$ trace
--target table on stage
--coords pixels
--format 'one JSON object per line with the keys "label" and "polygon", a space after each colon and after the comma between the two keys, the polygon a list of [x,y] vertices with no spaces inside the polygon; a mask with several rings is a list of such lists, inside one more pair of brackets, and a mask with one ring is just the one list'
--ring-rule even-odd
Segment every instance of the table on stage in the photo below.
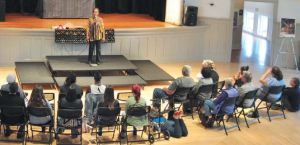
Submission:
{"label": "table on stage", "polygon": [[93,0],[42,0],[42,10],[42,18],[88,18],[91,16],[93,8],[95,7],[95,1]]}

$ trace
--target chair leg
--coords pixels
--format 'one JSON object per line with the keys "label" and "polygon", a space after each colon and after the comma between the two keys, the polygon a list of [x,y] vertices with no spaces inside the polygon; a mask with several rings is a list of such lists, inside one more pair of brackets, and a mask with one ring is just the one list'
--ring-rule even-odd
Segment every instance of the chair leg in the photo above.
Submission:
{"label": "chair leg", "polygon": [[240,132],[241,130],[239,124],[238,117],[237,119],[236,113],[234,113],[234,117],[238,128],[239,130]]}
{"label": "chair leg", "polygon": [[[267,114],[270,122],[271,122],[270,112],[269,112],[270,108],[271,108],[272,104],[270,105],[270,107],[267,106]],[[267,104],[266,104],[267,105]]]}
{"label": "chair leg", "polygon": [[286,119],[286,116],[284,111],[284,107],[281,103],[281,110],[283,114],[284,119]]}
{"label": "chair leg", "polygon": [[116,130],[116,126],[114,126],[113,134],[112,139],[114,139],[115,132]]}
{"label": "chair leg", "polygon": [[221,121],[223,125],[224,130],[226,135],[228,136],[227,128],[226,128],[224,119],[221,120]]}
{"label": "chair leg", "polygon": [[250,128],[247,120],[246,115],[244,111],[244,108],[242,111],[244,118],[246,124],[248,128]]}

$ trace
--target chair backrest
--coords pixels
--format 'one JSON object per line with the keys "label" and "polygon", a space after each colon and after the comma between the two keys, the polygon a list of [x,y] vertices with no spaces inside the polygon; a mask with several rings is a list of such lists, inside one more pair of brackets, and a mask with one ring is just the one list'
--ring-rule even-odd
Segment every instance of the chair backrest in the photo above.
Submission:
{"label": "chair backrest", "polygon": [[203,85],[198,89],[197,96],[203,94],[209,94],[211,95],[206,97],[210,98],[212,97],[213,89],[213,88],[215,84],[211,84],[207,85]]}
{"label": "chair backrest", "polygon": [[268,94],[278,94],[282,93],[285,87],[284,85],[282,86],[271,86],[268,91]]}
{"label": "chair backrest", "polygon": [[230,106],[235,105],[235,104],[237,97],[227,97],[224,101],[223,106],[222,104],[222,108],[228,106]]}
{"label": "chair backrest", "polygon": [[147,106],[145,107],[130,107],[127,111],[127,115],[130,116],[139,117],[148,115],[149,109],[149,107]]}
{"label": "chair backrest", "polygon": [[220,81],[217,83],[217,87],[218,91],[221,91],[223,88],[225,84],[225,81]]}
{"label": "chair backrest", "polygon": [[178,87],[173,95],[175,98],[175,96],[181,98],[183,100],[187,98],[187,96],[190,92],[192,88],[193,87],[179,87],[179,89]]}
{"label": "chair backrest", "polygon": [[82,117],[82,110],[80,109],[58,109],[58,116],[64,119],[78,119]]}
{"label": "chair backrest", "polygon": [[1,106],[1,123],[4,124],[20,124],[25,123],[26,119],[26,108],[22,106]]}
{"label": "chair backrest", "polygon": [[98,116],[109,117],[115,117],[119,115],[121,110],[121,109],[120,107],[116,108],[101,107],[98,107],[98,108],[97,112]]}
{"label": "chair backrest", "polygon": [[133,93],[131,92],[121,92],[117,94],[117,99],[121,101],[127,101],[127,99],[131,96],[133,96]]}
{"label": "chair backrest", "polygon": [[52,116],[52,113],[50,108],[46,107],[28,107],[27,110],[28,110],[28,114],[33,115],[37,117],[41,117]]}
{"label": "chair backrest", "polygon": [[256,96],[258,89],[256,89],[251,91],[250,91],[246,93],[243,100],[250,99],[255,99],[256,97]]}

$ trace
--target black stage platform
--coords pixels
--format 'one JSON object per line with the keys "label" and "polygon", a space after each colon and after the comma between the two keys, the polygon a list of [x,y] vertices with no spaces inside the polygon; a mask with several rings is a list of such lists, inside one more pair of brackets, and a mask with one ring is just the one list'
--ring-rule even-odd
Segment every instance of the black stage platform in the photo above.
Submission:
{"label": "black stage platform", "polygon": [[118,86],[126,86],[136,84],[145,85],[151,81],[170,81],[175,79],[152,62],[148,60],[137,60],[131,61],[127,59],[121,55],[105,55],[103,61],[99,66],[93,67],[89,66],[87,62],[87,56],[46,56],[47,64],[43,62],[16,62],[16,71],[18,75],[20,83],[25,85],[44,84],[49,84],[51,85],[55,83],[58,87],[63,85],[65,81],[65,77],[70,73],[75,73],[77,76],[77,84],[83,87],[87,87],[94,82],[93,75],[95,71],[100,71],[103,76],[102,82],[107,85]]}

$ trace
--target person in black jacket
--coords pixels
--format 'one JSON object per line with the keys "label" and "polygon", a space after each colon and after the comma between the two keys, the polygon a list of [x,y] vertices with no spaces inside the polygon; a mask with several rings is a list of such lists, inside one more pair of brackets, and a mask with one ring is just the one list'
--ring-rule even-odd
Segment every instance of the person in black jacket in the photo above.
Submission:
{"label": "person in black jacket", "polygon": [[[82,97],[83,93],[82,88],[78,85],[76,83],[76,75],[74,74],[69,74],[66,79],[65,82],[65,84],[64,85],[60,87],[59,96],[65,96],[67,95],[68,91],[70,88],[70,86],[74,87],[72,88],[76,90],[76,94],[77,98],[81,99],[80,98]],[[59,100],[63,99],[60,97]]]}
{"label": "person in black jacket", "polygon": [[299,78],[295,78],[297,77],[293,78],[292,78],[290,82],[291,87],[286,88],[284,91],[282,100],[283,104],[289,111],[293,112],[297,112],[300,108],[300,90],[299,85],[300,87],[300,82]]}
{"label": "person in black jacket", "polygon": [[[25,102],[23,98],[21,97],[19,92],[18,91],[18,84],[16,83],[11,83],[9,86],[9,92],[7,92],[0,97],[0,106],[6,106],[10,107],[15,106],[20,106],[25,108]],[[1,121],[10,122],[16,122],[14,123],[20,122],[24,122],[24,118],[26,117],[22,117],[18,119],[14,118],[3,118],[6,119]],[[20,126],[17,134],[17,138],[23,138],[24,136],[24,127],[26,126]],[[10,128],[10,126],[6,126],[5,129],[4,133],[6,137],[10,136],[12,132],[12,131]]]}
{"label": "person in black jacket", "polygon": [[[81,99],[77,97],[79,96],[78,95],[76,91],[76,87],[73,85],[72,84],[68,90],[66,97],[62,98],[59,102],[59,109],[81,109],[83,108],[83,104]],[[62,118],[58,117],[58,124],[61,126],[68,126],[73,127],[75,128],[71,129],[71,133],[73,138],[76,138],[78,134],[79,134],[77,129],[75,127],[79,125],[81,125],[77,123],[81,123],[74,119],[66,121]],[[63,132],[64,128],[58,128],[58,131],[56,132],[60,133]]]}

